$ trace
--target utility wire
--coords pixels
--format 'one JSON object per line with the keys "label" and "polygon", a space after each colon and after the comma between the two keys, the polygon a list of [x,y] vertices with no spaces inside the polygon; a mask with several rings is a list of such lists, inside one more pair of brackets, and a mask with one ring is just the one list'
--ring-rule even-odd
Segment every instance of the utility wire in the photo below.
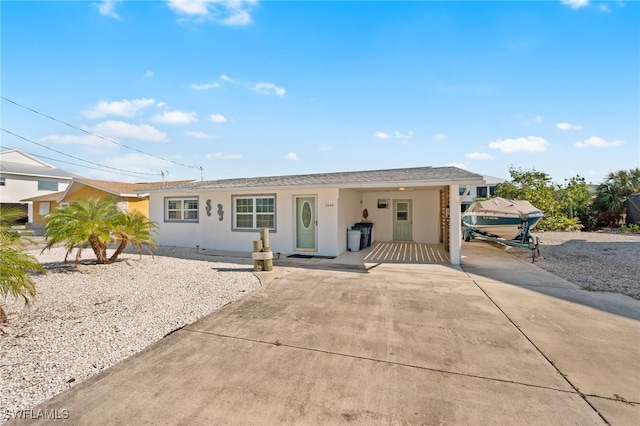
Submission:
{"label": "utility wire", "polygon": [[97,166],[104,167],[110,169],[128,173],[132,173],[141,175],[160,176],[160,173],[152,173],[136,172],[117,168],[113,167],[107,166],[77,157],[54,149],[47,146],[23,137],[1,127],[0,130],[25,141],[29,142],[62,155],[81,161],[92,164]]}
{"label": "utility wire", "polygon": [[201,166],[197,165],[188,165],[158,156],[137,149],[98,134],[88,131],[38,111],[34,109],[0,95],[1,99],[17,106],[54,121],[60,123],[89,135],[94,136],[117,145],[148,156],[165,161],[184,167],[191,168],[201,169]]}
{"label": "utility wire", "polygon": [[[30,153],[28,154],[38,158],[56,162],[75,166],[94,170],[101,171],[106,173],[110,173],[128,177],[139,178],[139,176],[135,176],[128,174],[107,170],[75,163],[65,161],[57,159],[35,154]],[[3,147],[7,149],[12,150],[16,148],[7,147],[5,144]],[[101,166],[108,168],[110,166]],[[130,173],[135,173],[134,171]]]}

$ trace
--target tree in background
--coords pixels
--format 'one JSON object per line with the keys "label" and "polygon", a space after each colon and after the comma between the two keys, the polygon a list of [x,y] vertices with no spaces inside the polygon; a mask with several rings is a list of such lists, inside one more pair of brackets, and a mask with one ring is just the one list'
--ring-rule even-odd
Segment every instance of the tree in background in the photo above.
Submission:
{"label": "tree in background", "polygon": [[585,211],[589,201],[588,188],[583,178],[577,176],[569,180],[566,186],[557,185],[553,183],[550,176],[543,172],[536,171],[535,169],[527,170],[511,167],[509,171],[512,180],[496,185],[496,194],[501,197],[516,200],[527,200],[545,214],[536,228],[543,230],[577,230],[581,229],[580,220],[580,214]]}
{"label": "tree in background", "polygon": [[610,173],[604,182],[598,186],[596,196],[593,207],[599,224],[609,227],[616,226],[620,224],[626,211],[626,199],[628,195],[640,192],[640,168],[625,170]]}
{"label": "tree in background", "polygon": [[[35,295],[36,291],[34,283],[30,273],[44,273],[44,270],[35,258],[25,252],[24,242],[19,234],[10,231],[10,227],[17,223],[24,213],[20,208],[0,206],[0,294],[4,299],[9,295],[17,298],[21,297],[27,305],[30,299]],[[6,315],[0,302],[0,323],[6,322]]]}
{"label": "tree in background", "polygon": [[[77,266],[83,248],[90,247],[93,251],[99,264],[113,263],[126,247],[130,243],[139,249],[143,244],[156,245],[151,233],[158,226],[139,213],[126,213],[119,211],[116,200],[112,198],[101,199],[82,199],[71,202],[68,206],[60,208],[49,214],[45,220],[45,235],[47,239],[47,244],[43,250],[49,249],[57,243],[64,242],[67,250],[65,257],[65,262],[74,249],[77,249],[75,265]],[[110,259],[107,255],[107,248],[108,244],[115,241],[120,242],[119,246]]]}

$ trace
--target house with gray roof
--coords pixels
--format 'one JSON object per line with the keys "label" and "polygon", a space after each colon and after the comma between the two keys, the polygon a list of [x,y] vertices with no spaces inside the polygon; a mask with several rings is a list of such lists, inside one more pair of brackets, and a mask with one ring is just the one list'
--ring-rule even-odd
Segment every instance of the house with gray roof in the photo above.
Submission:
{"label": "house with gray roof", "polygon": [[32,197],[45,196],[65,190],[75,175],[64,170],[57,168],[26,153],[19,150],[8,150],[0,152],[0,203],[4,205],[14,205],[22,207],[31,219],[33,215],[31,202],[22,202],[21,200]]}
{"label": "house with gray roof", "polygon": [[260,228],[269,228],[271,250],[285,254],[306,254],[322,256],[337,256],[348,250],[348,231],[356,224],[365,224],[373,241],[411,241],[419,243],[443,245],[450,254],[451,264],[459,265],[461,254],[460,207],[460,186],[484,185],[483,176],[454,167],[418,167],[398,169],[230,179],[197,182],[160,188],[143,188],[149,195],[149,218],[160,225],[158,239],[160,245],[249,252],[253,241],[258,240]]}

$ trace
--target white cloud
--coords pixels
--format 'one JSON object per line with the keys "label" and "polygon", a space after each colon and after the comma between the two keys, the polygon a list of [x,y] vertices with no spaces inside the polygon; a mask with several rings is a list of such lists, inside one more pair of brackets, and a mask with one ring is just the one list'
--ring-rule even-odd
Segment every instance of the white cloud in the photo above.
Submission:
{"label": "white cloud", "polygon": [[115,11],[115,5],[123,0],[102,0],[100,3],[96,4],[98,10],[101,15],[110,17],[118,19],[122,19]]}
{"label": "white cloud", "polygon": [[398,139],[411,139],[413,135],[413,131],[409,131],[408,133],[404,134],[401,133],[397,131],[395,133],[395,137]]}
{"label": "white cloud", "polygon": [[376,131],[373,136],[379,139],[387,139],[391,136],[389,134],[381,131]]}
{"label": "white cloud", "polygon": [[210,140],[215,139],[218,137],[214,135],[210,135],[203,132],[199,132],[191,131],[190,132],[186,132],[186,135],[194,138],[201,139],[205,139]]}
{"label": "white cloud", "polygon": [[167,124],[175,124],[177,125],[186,124],[197,121],[197,114],[194,112],[185,112],[178,110],[171,111],[166,111],[153,117],[152,120],[155,122]]}
{"label": "white cloud", "polygon": [[166,133],[160,131],[152,126],[145,124],[131,124],[120,121],[104,121],[88,129],[89,131],[108,137],[116,139],[119,138],[132,139],[161,142],[167,141]]}
{"label": "white cloud", "polygon": [[211,114],[209,118],[210,121],[217,123],[222,123],[227,122],[227,118],[220,114]]}
{"label": "white cloud", "polygon": [[557,124],[557,128],[564,131],[569,130],[581,130],[584,128],[580,125],[573,125],[569,123],[563,122]]}
{"label": "white cloud", "polygon": [[147,78],[153,78],[154,76],[154,72],[150,70],[149,70],[145,73],[144,77]]}
{"label": "white cloud", "polygon": [[212,82],[210,83],[195,83],[191,85],[191,88],[195,90],[207,90],[220,87],[220,84],[216,82]]}
{"label": "white cloud", "polygon": [[300,159],[297,154],[293,153],[294,152],[289,152],[284,158],[288,160],[297,161],[301,160]]}
{"label": "white cloud", "polygon": [[176,13],[182,15],[200,15],[204,16],[209,14],[209,10],[206,2],[201,0],[167,0],[167,3],[170,9]]}
{"label": "white cloud", "polygon": [[235,81],[226,75],[225,74],[221,74],[223,75],[220,75],[220,80],[230,83],[234,83]]}
{"label": "white cloud", "polygon": [[575,146],[579,148],[588,148],[592,147],[599,148],[605,148],[623,145],[625,142],[619,140],[607,141],[601,137],[593,136],[582,142],[576,142]]}
{"label": "white cloud", "polygon": [[489,147],[492,149],[497,149],[503,152],[507,153],[523,151],[532,152],[541,152],[546,151],[546,147],[548,143],[543,137],[529,136],[527,137],[522,137],[514,139],[508,139],[496,140],[489,143]]}
{"label": "white cloud", "polygon": [[435,135],[435,139],[439,141],[442,141],[446,139],[449,136],[443,133],[439,133]]}
{"label": "white cloud", "polygon": [[154,104],[155,100],[151,98],[142,98],[138,99],[117,101],[110,102],[102,100],[90,110],[82,111],[83,115],[89,118],[99,118],[111,115],[126,117],[134,117],[139,110],[149,107]]}
{"label": "white cloud", "polygon": [[219,153],[209,154],[206,155],[206,159],[213,159],[228,160],[241,159],[243,155],[237,154],[228,154],[217,152]]}
{"label": "white cloud", "polygon": [[331,146],[325,144],[321,144],[318,149],[320,151],[329,151],[333,149]]}
{"label": "white cloud", "polygon": [[265,94],[269,94],[274,93],[280,97],[284,96],[286,92],[284,88],[279,87],[272,83],[259,82],[254,85],[254,89],[259,92]]}
{"label": "white cloud", "polygon": [[494,158],[488,153],[472,152],[473,153],[469,153],[465,154],[465,157],[469,159],[476,160],[490,160]]}
{"label": "white cloud", "polygon": [[589,4],[589,0],[561,0],[561,3],[570,7],[574,9],[578,9],[586,6]]}
{"label": "white cloud", "polygon": [[103,160],[105,165],[121,169],[128,170],[140,173],[154,173],[158,174],[161,170],[165,171],[173,166],[171,162],[139,153],[130,153],[125,155],[116,157],[107,158]]}
{"label": "white cloud", "polygon": [[203,22],[206,20],[212,21],[222,25],[231,26],[244,26],[252,23],[251,12],[253,8],[258,2],[255,0],[166,0],[170,9],[180,16],[186,17],[197,23]]}
{"label": "white cloud", "polygon": [[94,150],[100,148],[117,148],[117,145],[96,136],[83,134],[85,135],[48,135],[39,139],[40,141],[47,142],[52,142],[58,144],[71,144],[80,145],[88,149]]}

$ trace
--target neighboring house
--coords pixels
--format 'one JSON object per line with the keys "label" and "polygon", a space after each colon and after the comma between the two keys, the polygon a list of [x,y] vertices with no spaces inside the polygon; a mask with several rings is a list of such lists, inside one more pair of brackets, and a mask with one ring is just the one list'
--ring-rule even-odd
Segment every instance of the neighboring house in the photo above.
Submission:
{"label": "neighboring house", "polygon": [[45,196],[65,190],[75,175],[53,166],[19,150],[7,150],[0,153],[0,203],[4,205],[17,205],[24,209],[25,216],[32,217],[32,203],[20,201],[32,197]]}
{"label": "neighboring house", "polygon": [[120,210],[127,212],[138,211],[148,217],[149,211],[148,193],[134,192],[142,189],[160,187],[164,185],[175,185],[193,182],[189,180],[181,181],[145,183],[129,183],[80,178],[74,178],[65,191],[21,200],[33,203],[33,213],[29,221],[37,225],[42,225],[47,214],[56,208],[72,201],[80,199],[113,197],[118,200]]}
{"label": "neighboring house", "polygon": [[462,212],[466,211],[473,202],[478,198],[489,198],[496,195],[496,186],[498,183],[502,183],[507,180],[490,176],[484,176],[484,183],[480,185],[473,185],[469,186],[469,192],[466,187],[460,187],[460,196],[464,196],[461,206],[461,210]]}
{"label": "neighboring house", "polygon": [[161,245],[240,251],[251,251],[252,241],[257,240],[259,228],[270,228],[270,245],[274,252],[337,256],[347,250],[347,230],[356,223],[363,221],[363,210],[368,210],[368,221],[373,223],[373,240],[382,241],[400,240],[431,244],[443,244],[450,252],[451,264],[460,264],[461,231],[459,186],[480,186],[484,184],[483,176],[453,167],[422,167],[401,169],[232,179],[198,182],[172,187],[144,189],[149,193],[149,217],[160,225],[158,241]]}

